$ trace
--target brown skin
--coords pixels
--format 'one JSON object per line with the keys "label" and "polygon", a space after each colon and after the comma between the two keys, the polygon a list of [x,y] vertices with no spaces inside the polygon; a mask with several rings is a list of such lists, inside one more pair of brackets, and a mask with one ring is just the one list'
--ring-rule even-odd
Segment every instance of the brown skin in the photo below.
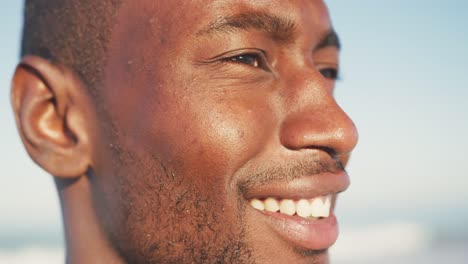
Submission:
{"label": "brown skin", "polygon": [[[312,251],[299,248],[278,237],[263,221],[245,198],[245,183],[286,182],[291,178],[302,177],[304,171],[315,171],[318,178],[322,167],[339,162],[345,165],[357,141],[357,132],[352,122],[333,99],[334,80],[323,76],[326,69],[338,67],[338,49],[334,47],[319,48],[321,41],[332,29],[326,8],[322,1],[168,1],[137,0],[124,3],[119,12],[110,43],[109,56],[98,100],[93,98],[73,71],[65,66],[52,64],[38,57],[24,57],[13,79],[12,100],[20,133],[27,150],[34,161],[55,176],[62,204],[66,233],[68,262],[76,263],[327,263],[327,250]],[[284,38],[255,28],[217,32],[202,30],[222,17],[253,12],[274,15],[288,19],[296,24],[293,33]],[[267,179],[265,171],[278,171],[276,179]],[[238,61],[241,54],[250,59]],[[260,50],[267,55],[263,59]]]}

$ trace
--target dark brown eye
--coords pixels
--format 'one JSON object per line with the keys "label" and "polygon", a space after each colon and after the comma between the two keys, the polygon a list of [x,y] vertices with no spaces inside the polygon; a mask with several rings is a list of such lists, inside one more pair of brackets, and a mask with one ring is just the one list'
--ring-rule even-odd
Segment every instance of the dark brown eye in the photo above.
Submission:
{"label": "dark brown eye", "polygon": [[255,54],[242,54],[240,55],[239,55],[228,58],[226,59],[229,61],[236,63],[244,64],[255,67],[259,67],[261,63],[261,59],[259,55]]}
{"label": "dark brown eye", "polygon": [[320,72],[324,78],[325,77],[326,79],[337,80],[339,75],[338,73],[338,70],[334,68],[324,68],[326,69],[321,69]]}

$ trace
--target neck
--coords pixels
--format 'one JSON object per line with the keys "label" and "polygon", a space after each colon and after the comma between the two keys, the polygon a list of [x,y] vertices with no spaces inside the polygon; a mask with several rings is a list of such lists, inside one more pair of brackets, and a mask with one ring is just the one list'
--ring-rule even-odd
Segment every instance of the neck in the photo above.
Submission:
{"label": "neck", "polygon": [[96,216],[92,200],[91,187],[88,177],[84,175],[72,180],[66,180],[56,179],[56,183],[60,197],[63,217],[66,242],[67,263],[71,264],[90,263],[107,263],[120,264],[124,262],[117,252],[110,244]]}

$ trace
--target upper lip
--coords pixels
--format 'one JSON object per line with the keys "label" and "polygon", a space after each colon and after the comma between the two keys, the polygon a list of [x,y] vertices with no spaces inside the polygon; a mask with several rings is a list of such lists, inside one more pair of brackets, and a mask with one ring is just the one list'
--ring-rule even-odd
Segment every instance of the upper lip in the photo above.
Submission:
{"label": "upper lip", "polygon": [[244,191],[243,195],[246,200],[250,200],[255,198],[259,199],[271,197],[275,198],[299,200],[300,199],[309,199],[317,197],[340,193],[347,189],[350,183],[348,174],[344,170],[337,172],[329,172],[296,178],[287,182],[273,182],[254,187]]}

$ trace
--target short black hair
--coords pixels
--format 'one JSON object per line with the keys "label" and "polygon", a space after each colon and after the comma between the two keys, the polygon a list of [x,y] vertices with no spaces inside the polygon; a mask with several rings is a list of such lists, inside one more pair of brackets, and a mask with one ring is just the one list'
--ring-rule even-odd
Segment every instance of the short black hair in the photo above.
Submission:
{"label": "short black hair", "polygon": [[115,16],[122,0],[25,0],[24,13],[24,25],[21,52],[21,56],[30,55],[35,55],[72,68],[81,78],[94,94],[102,77],[102,68],[106,61],[107,47],[111,34]]}

